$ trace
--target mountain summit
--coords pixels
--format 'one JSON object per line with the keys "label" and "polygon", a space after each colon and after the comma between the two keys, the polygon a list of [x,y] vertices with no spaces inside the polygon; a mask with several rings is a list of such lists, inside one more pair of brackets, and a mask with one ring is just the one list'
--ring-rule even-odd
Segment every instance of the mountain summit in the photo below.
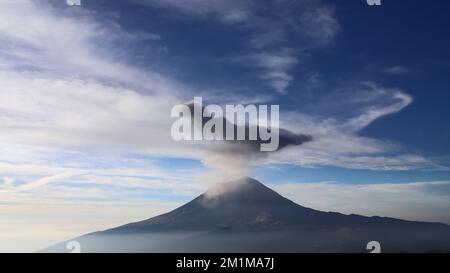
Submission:
{"label": "mountain summit", "polygon": [[[450,226],[438,223],[415,222],[383,217],[367,217],[356,215],[344,215],[340,213],[319,211],[301,206],[285,198],[253,178],[245,177],[238,180],[217,185],[188,203],[170,212],[142,221],[128,224],[107,230],[89,234],[76,238],[82,246],[83,251],[92,252],[242,252],[363,252],[368,241],[379,241],[385,251],[450,251]],[[65,243],[44,250],[52,252],[64,251]]]}
{"label": "mountain summit", "polygon": [[168,213],[142,221],[128,224],[104,232],[111,233],[130,233],[156,231],[177,231],[226,229],[233,231],[265,231],[315,223],[334,214],[317,211],[303,207],[285,198],[253,178],[245,177],[237,180],[216,185],[208,191],[182,206]]}

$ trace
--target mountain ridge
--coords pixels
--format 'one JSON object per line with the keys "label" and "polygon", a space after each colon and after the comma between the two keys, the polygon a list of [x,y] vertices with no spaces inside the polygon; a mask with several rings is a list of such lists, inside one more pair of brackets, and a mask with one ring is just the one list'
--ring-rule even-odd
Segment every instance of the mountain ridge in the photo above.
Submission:
{"label": "mountain ridge", "polygon": [[[288,221],[295,221],[294,225],[302,225],[298,221],[302,220],[315,225],[323,223],[330,225],[328,221],[335,220],[330,218],[335,216],[346,217],[349,222],[357,220],[376,221],[396,221],[397,223],[420,224],[446,224],[427,222],[411,221],[387,217],[373,216],[371,217],[354,214],[347,215],[335,212],[328,211],[328,212],[316,210],[302,206],[282,196],[255,179],[249,177],[245,177],[238,180],[226,183],[216,186],[189,202],[167,213],[145,220],[117,227],[111,230],[119,231],[125,228],[143,224],[142,228],[146,225],[156,224],[161,221],[176,218],[177,222],[189,219],[180,219],[181,216],[188,216],[190,221],[183,223],[188,224],[192,221],[198,221],[199,215],[192,215],[194,212],[198,214],[200,209],[208,210],[204,213],[220,215],[220,219],[219,223],[215,222],[216,227],[234,227],[236,226],[226,221],[236,220],[242,218],[258,220],[262,223],[269,221],[271,216],[276,218],[272,220],[277,220],[282,223]],[[239,217],[242,212],[242,206],[246,206],[248,213]],[[217,217],[210,217],[206,221],[216,220]],[[215,227],[203,222],[209,228]],[[290,215],[286,215],[286,210],[288,210]],[[170,229],[170,225],[164,227]],[[190,227],[185,225],[183,228]],[[198,225],[193,227],[198,228]]]}
{"label": "mountain ridge", "polygon": [[[260,182],[249,176],[223,184],[219,184],[185,204],[169,212],[144,220],[84,235],[75,239],[83,241],[88,251],[99,252],[122,251],[125,244],[131,244],[125,251],[140,252],[167,252],[178,251],[182,252],[203,251],[207,252],[238,251],[310,252],[315,251],[335,252],[364,250],[364,243],[376,239],[382,240],[390,250],[445,250],[450,252],[450,226],[440,223],[410,221],[393,218],[376,216],[370,217],[353,214],[347,215],[335,212],[326,212],[304,207],[282,196]],[[449,239],[439,240],[439,234]]]}

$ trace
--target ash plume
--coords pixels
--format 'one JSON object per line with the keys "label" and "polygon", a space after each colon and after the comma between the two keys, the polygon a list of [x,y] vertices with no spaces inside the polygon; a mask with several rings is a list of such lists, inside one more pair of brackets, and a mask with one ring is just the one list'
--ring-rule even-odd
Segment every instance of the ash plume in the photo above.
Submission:
{"label": "ash plume", "polygon": [[[264,152],[260,150],[260,145],[267,142],[260,139],[260,129],[269,130],[261,127],[257,125],[257,140],[231,140],[215,141],[205,146],[204,154],[202,160],[205,165],[211,168],[211,170],[199,176],[199,182],[208,184],[212,182],[209,181],[223,182],[237,179],[248,175],[250,166],[257,164],[270,155],[271,152]],[[279,143],[277,151],[288,148],[290,146],[299,146],[304,144],[313,140],[312,135],[295,133],[279,127]],[[222,119],[223,128],[223,139],[225,139],[227,125],[234,127],[234,139],[237,139],[236,135],[239,129],[244,130],[247,137],[249,134],[249,124],[246,122],[244,126],[238,126],[222,116],[216,117],[205,117],[202,115],[202,128],[194,128],[200,131],[206,123],[212,119]],[[191,109],[192,114],[194,110],[194,103],[190,103],[186,105]],[[202,112],[205,111],[205,107],[201,106]]]}

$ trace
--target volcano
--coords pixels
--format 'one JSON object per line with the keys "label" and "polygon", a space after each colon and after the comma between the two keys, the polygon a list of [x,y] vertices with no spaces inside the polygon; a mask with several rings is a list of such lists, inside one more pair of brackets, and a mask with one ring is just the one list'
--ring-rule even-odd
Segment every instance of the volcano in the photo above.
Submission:
{"label": "volcano", "polygon": [[[383,252],[450,252],[450,226],[439,223],[417,222],[384,217],[368,217],[357,215],[346,215],[334,212],[324,212],[301,206],[284,197],[252,178],[246,177],[238,180],[218,185],[184,205],[170,212],[143,221],[131,223],[103,231],[95,232],[72,239],[80,243],[82,252],[367,252],[366,246],[369,241],[379,241]],[[67,241],[43,250],[45,252],[66,252]]]}

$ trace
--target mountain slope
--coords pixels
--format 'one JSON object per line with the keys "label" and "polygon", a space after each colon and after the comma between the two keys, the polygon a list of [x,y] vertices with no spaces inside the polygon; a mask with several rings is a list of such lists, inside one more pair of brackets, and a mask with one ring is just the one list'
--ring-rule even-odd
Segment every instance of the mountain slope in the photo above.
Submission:
{"label": "mountain slope", "polygon": [[[75,239],[81,243],[83,251],[101,252],[120,251],[143,252],[201,252],[205,251],[222,252],[318,252],[363,252],[368,241],[380,241],[385,251],[450,251],[450,226],[438,223],[415,222],[383,217],[367,217],[356,215],[344,215],[339,213],[318,211],[301,206],[283,197],[254,179],[246,177],[239,180],[219,185],[213,188],[184,205],[170,212],[142,221],[128,224],[100,232],[92,233]],[[46,250],[49,251],[63,251],[64,243]]]}

